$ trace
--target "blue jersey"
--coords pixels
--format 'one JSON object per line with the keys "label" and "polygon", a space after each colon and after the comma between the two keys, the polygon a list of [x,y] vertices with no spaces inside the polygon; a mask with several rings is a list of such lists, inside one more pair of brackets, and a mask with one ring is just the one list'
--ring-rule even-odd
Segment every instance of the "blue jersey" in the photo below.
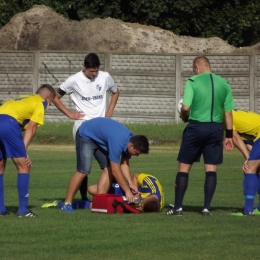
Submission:
{"label": "blue jersey", "polygon": [[122,124],[110,118],[98,117],[100,118],[95,118],[82,123],[79,129],[79,135],[84,138],[88,138],[96,142],[98,146],[99,146],[103,149],[108,152],[108,156],[110,160],[115,163],[119,164],[120,162],[121,154],[125,158],[129,159],[132,156],[128,152],[128,144],[130,139],[134,134]]}

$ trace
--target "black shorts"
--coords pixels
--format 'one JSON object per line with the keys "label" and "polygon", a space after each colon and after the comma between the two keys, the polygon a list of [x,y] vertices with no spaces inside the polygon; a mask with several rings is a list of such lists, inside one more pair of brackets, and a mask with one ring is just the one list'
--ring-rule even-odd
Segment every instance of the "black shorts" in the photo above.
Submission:
{"label": "black shorts", "polygon": [[222,124],[218,123],[207,123],[193,122],[189,122],[183,133],[181,145],[177,161],[187,164],[192,164],[200,161],[200,157],[203,153],[204,164],[208,164],[215,165],[221,164],[223,161],[223,129]]}

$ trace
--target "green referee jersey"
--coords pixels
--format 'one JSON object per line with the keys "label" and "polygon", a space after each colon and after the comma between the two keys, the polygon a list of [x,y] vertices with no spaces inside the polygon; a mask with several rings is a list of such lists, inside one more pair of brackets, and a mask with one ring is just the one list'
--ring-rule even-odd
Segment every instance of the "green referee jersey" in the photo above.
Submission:
{"label": "green referee jersey", "polygon": [[213,73],[203,73],[198,75],[193,76],[186,82],[185,89],[183,99],[183,105],[188,106],[190,109],[189,120],[193,120],[201,122],[210,122],[223,123],[223,111],[227,112],[234,109],[234,102],[232,94],[231,88],[226,79]]}

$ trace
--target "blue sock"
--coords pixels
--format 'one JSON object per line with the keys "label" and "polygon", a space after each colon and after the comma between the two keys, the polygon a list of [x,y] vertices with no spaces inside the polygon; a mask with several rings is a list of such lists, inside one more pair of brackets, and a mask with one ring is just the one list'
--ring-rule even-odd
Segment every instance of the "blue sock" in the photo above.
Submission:
{"label": "blue sock", "polygon": [[91,201],[85,200],[78,200],[80,201],[73,202],[72,205],[73,209],[90,209],[90,205]]}
{"label": "blue sock", "polygon": [[64,202],[58,202],[57,208],[58,207],[60,209],[64,206]]}
{"label": "blue sock", "polygon": [[4,185],[3,176],[5,175],[1,174],[0,175],[0,211],[2,212],[6,212],[6,208],[4,202]]}
{"label": "blue sock", "polygon": [[258,206],[257,207],[259,211],[260,209],[260,174],[257,175],[258,183],[258,189],[259,199]]}
{"label": "blue sock", "polygon": [[[72,203],[72,208],[75,209],[90,209],[90,203],[93,201],[83,200],[78,200],[80,201],[76,201]],[[64,205],[64,202],[58,202],[58,203],[57,207],[61,209]]]}
{"label": "blue sock", "polygon": [[256,174],[244,174],[244,179],[243,184],[245,199],[244,212],[246,213],[253,212],[254,206],[254,202],[255,194],[257,193],[258,183],[257,177]]}
{"label": "blue sock", "polygon": [[18,212],[20,213],[24,213],[28,212],[29,191],[29,186],[30,174],[26,173],[18,173],[17,182],[17,186],[19,199],[19,203]]}

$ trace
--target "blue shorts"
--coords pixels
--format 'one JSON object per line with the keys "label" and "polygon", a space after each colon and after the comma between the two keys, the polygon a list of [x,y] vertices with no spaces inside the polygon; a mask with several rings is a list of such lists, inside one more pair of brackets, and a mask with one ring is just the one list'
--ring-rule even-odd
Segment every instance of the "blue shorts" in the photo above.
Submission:
{"label": "blue shorts", "polygon": [[250,145],[253,146],[254,142],[253,140],[243,140],[243,141],[246,145]]}
{"label": "blue shorts", "polygon": [[124,190],[120,187],[118,183],[114,182],[113,181],[110,185],[108,192],[108,194],[115,194],[123,196],[125,196],[125,194]]}
{"label": "blue shorts", "polygon": [[101,169],[105,169],[104,168],[109,166],[110,165],[108,155],[108,153],[97,145],[92,139],[84,138],[79,135],[79,131],[77,131],[76,136],[76,141],[75,139],[76,145],[77,166],[77,171],[85,174],[89,174],[91,171],[93,154],[99,164]]}
{"label": "blue shorts", "polygon": [[221,164],[223,161],[223,129],[222,124],[218,123],[207,123],[193,122],[193,121],[188,123],[187,127],[183,131],[182,141],[180,149],[177,160],[182,163],[188,164],[192,164],[200,161],[200,156],[203,155],[204,160],[204,164],[208,164],[215,165]]}
{"label": "blue shorts", "polygon": [[15,158],[27,157],[26,149],[24,144],[22,135],[19,124],[18,124],[16,119],[10,116],[2,114],[0,114],[0,159]]}
{"label": "blue shorts", "polygon": [[249,156],[248,161],[253,160],[260,160],[260,138],[254,142],[252,147],[252,151],[251,149]]}

